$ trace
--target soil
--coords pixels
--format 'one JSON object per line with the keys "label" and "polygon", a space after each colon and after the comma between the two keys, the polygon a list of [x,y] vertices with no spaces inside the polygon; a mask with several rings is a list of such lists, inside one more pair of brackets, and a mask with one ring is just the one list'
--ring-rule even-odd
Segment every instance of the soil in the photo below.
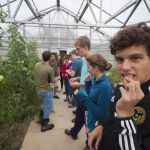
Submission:
{"label": "soil", "polygon": [[[8,127],[4,126],[5,125],[0,124],[0,139],[3,140],[4,140],[4,142],[0,142],[0,144],[4,144],[4,143],[9,144],[8,148],[6,145],[7,149],[13,150],[12,149],[16,150],[20,150],[20,148],[23,142],[24,138],[26,134],[31,121],[29,120],[25,120],[17,124],[17,128],[16,133],[15,132],[13,138],[10,139],[9,141],[6,137],[8,137],[9,132],[8,129],[9,131]],[[0,147],[4,147],[1,145],[0,145]],[[10,141],[11,139],[13,140],[11,141]]]}
{"label": "soil", "polygon": [[18,129],[15,139],[15,144],[14,142],[15,146],[15,147],[19,148],[18,150],[19,150],[22,144],[25,136],[26,134],[31,121],[27,120],[23,121],[23,122],[18,124],[17,127],[18,125]]}

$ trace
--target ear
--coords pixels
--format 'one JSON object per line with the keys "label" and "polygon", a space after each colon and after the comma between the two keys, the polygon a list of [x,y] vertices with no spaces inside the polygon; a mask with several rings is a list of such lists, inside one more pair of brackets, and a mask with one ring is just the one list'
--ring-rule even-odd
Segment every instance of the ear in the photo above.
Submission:
{"label": "ear", "polygon": [[97,71],[99,69],[96,65],[94,68],[94,71]]}

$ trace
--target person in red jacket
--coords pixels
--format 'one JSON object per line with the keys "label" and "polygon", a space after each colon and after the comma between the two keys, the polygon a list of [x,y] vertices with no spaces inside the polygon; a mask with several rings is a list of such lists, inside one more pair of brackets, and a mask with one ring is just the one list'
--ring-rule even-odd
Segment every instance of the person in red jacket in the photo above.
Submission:
{"label": "person in red jacket", "polygon": [[64,60],[64,62],[61,68],[61,71],[64,83],[65,87],[65,91],[66,97],[64,101],[67,102],[68,101],[69,103],[69,95],[71,98],[70,85],[68,75],[68,73],[66,73],[66,70],[69,70],[70,66],[69,64],[69,60],[67,56]]}

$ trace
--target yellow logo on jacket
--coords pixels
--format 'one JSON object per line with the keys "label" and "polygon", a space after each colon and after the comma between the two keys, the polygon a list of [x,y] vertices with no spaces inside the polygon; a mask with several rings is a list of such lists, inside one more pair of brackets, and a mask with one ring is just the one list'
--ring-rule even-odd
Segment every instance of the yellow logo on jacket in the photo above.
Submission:
{"label": "yellow logo on jacket", "polygon": [[136,125],[140,125],[144,123],[146,117],[146,113],[144,109],[142,107],[136,106],[138,107],[134,107],[133,116],[134,122],[135,120]]}

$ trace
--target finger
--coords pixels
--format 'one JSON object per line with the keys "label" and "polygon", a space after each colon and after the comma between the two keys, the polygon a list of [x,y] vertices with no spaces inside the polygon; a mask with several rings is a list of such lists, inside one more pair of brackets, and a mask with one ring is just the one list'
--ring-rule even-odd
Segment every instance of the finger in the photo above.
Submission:
{"label": "finger", "polygon": [[127,83],[126,82],[125,88],[126,90],[132,93],[135,93],[136,87],[135,89],[135,85],[136,81],[131,78],[127,77],[125,78]]}
{"label": "finger", "polygon": [[91,150],[93,150],[92,143],[93,143],[93,139],[90,135],[88,141],[88,145],[90,149]]}
{"label": "finger", "polygon": [[128,83],[128,80],[125,78],[123,78],[122,82],[124,86]]}
{"label": "finger", "polygon": [[132,82],[131,82],[128,87],[129,88],[129,92],[132,94],[136,94],[136,81]]}
{"label": "finger", "polygon": [[141,93],[142,92],[140,84],[140,82],[136,81],[135,84],[135,90],[137,93]]}
{"label": "finger", "polygon": [[136,81],[134,80],[130,77],[126,77],[124,78],[123,79],[123,84],[124,86],[131,82]]}
{"label": "finger", "polygon": [[91,150],[96,150],[91,146],[88,148]]}
{"label": "finger", "polygon": [[95,145],[95,149],[98,150],[100,142],[100,139],[97,139]]}
{"label": "finger", "polygon": [[122,87],[119,88],[119,89],[121,93],[122,97],[124,95],[125,91],[126,90]]}
{"label": "finger", "polygon": [[135,85],[137,96],[137,100],[141,100],[144,96],[144,94],[141,88],[140,83],[141,82],[136,81]]}

